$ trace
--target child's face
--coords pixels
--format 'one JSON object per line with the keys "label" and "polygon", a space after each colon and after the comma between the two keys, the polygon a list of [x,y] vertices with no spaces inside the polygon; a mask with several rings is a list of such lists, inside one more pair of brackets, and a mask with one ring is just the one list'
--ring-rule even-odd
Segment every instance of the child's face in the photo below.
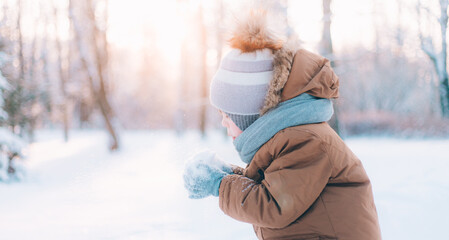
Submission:
{"label": "child's face", "polygon": [[224,112],[220,111],[220,113],[222,116],[222,125],[227,128],[227,132],[228,136],[232,137],[233,140],[239,136],[242,132],[235,124]]}

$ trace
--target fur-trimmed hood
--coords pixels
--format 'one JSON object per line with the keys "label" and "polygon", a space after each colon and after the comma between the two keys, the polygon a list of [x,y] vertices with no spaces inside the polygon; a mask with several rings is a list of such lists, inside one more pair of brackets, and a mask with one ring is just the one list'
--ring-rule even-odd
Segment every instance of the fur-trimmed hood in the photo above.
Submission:
{"label": "fur-trimmed hood", "polygon": [[279,20],[279,16],[274,16],[264,9],[254,9],[240,19],[236,19],[235,24],[231,31],[231,36],[229,41],[232,48],[240,49],[243,52],[252,52],[263,49],[270,49],[273,54],[273,78],[270,82],[265,101],[260,113],[262,115],[282,102],[295,97],[303,93],[307,93],[316,97],[323,98],[337,98],[339,82],[338,78],[331,68],[329,60],[323,57],[300,48],[298,41],[286,41],[287,38],[284,33],[283,24]]}
{"label": "fur-trimmed hood", "polygon": [[339,94],[338,90],[339,84],[339,79],[331,67],[329,60],[323,57],[303,49],[296,50],[294,47],[283,46],[280,50],[273,50],[274,57],[273,68],[274,74],[269,87],[265,101],[264,106],[261,110],[262,115],[271,109],[277,106],[280,102],[288,100],[297,96],[303,93],[307,93],[313,96],[321,98],[338,98]]}

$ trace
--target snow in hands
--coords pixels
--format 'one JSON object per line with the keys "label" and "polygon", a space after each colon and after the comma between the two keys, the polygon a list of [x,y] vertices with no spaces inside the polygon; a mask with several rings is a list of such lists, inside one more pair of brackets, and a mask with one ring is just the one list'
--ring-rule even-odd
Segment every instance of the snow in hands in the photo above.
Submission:
{"label": "snow in hands", "polygon": [[222,178],[227,175],[233,174],[233,170],[231,165],[219,159],[214,152],[207,150],[198,153],[189,159],[186,163],[183,177],[184,179],[184,185],[189,194],[189,198],[197,199],[204,198],[211,195],[218,196],[219,192],[219,188]]}

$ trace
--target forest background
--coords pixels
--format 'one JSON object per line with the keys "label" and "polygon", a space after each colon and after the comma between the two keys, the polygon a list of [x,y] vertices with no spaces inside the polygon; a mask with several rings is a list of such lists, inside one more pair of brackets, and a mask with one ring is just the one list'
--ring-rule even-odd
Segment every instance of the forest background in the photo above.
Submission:
{"label": "forest background", "polygon": [[[173,129],[180,135],[187,130],[199,131],[205,136],[209,130],[220,128],[219,113],[209,105],[208,94],[210,80],[224,53],[228,52],[226,24],[232,20],[240,2],[229,0],[200,1],[196,0],[140,1],[98,0],[2,0],[0,4],[0,120],[2,152],[12,158],[20,155],[19,141],[32,142],[36,129],[60,129],[62,137],[68,142],[71,129],[104,128],[109,135],[108,148],[114,150],[120,148],[120,132],[129,129]],[[331,123],[335,130],[343,137],[363,135],[411,137],[447,137],[449,133],[449,89],[447,67],[447,42],[448,0],[423,1],[339,0],[308,1],[304,0],[285,1],[265,1],[273,12],[286,19],[287,36],[300,39],[304,48],[329,58],[340,79],[340,97],[335,103],[335,116]]]}

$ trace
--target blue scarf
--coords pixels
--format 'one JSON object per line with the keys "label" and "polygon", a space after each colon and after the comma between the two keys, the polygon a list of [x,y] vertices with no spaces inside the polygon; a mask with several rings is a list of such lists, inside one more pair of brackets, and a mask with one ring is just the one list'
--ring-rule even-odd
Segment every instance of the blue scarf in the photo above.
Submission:
{"label": "blue scarf", "polygon": [[286,128],[307,124],[324,122],[329,120],[333,113],[332,103],[329,99],[319,98],[304,93],[292,99],[281,103],[275,108],[271,110],[259,118],[240,134],[234,141],[234,145],[243,162],[249,164],[258,150],[278,132]]}

